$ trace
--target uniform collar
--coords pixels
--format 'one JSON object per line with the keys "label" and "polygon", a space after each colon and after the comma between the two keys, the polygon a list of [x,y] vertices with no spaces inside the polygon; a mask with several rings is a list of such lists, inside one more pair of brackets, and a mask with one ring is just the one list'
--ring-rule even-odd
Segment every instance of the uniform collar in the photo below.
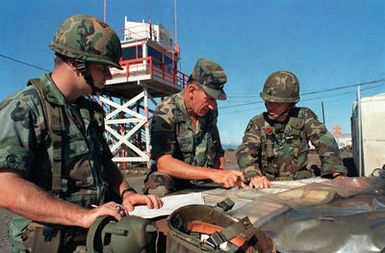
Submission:
{"label": "uniform collar", "polygon": [[191,121],[190,117],[188,115],[184,100],[184,88],[183,90],[176,94],[175,97],[175,106],[177,107],[178,115],[175,115],[177,120],[179,121],[183,121],[187,122]]}
{"label": "uniform collar", "polygon": [[42,87],[44,97],[51,103],[59,105],[65,105],[66,103],[65,99],[63,95],[59,90],[51,78],[50,74],[46,72],[40,79],[40,83]]}

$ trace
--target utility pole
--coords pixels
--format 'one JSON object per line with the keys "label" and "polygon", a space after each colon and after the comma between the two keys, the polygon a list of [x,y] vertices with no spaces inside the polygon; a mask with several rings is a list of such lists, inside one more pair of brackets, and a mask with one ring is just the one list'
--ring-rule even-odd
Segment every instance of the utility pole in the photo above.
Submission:
{"label": "utility pole", "polygon": [[359,176],[363,176],[364,174],[364,168],[363,164],[364,160],[363,158],[363,154],[362,147],[363,149],[362,134],[362,124],[361,105],[361,88],[359,85],[357,88],[357,97],[358,117],[358,154],[359,158],[358,165],[358,170]]}
{"label": "utility pole", "polygon": [[323,100],[321,103],[322,117],[323,124],[326,124],[325,120],[324,105]]}

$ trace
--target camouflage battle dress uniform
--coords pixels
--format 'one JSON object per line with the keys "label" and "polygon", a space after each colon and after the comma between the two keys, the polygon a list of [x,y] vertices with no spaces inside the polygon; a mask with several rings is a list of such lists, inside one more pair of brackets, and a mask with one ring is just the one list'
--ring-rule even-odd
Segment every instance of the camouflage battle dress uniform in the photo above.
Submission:
{"label": "camouflage battle dress uniform", "polygon": [[338,172],[345,173],[345,169],[339,156],[338,146],[333,137],[327,130],[323,124],[318,121],[317,117],[310,109],[302,107],[294,107],[291,112],[288,121],[281,123],[275,122],[269,119],[266,112],[251,119],[245,131],[242,143],[237,151],[239,164],[245,174],[246,178],[250,178],[256,175],[264,175],[270,180],[291,180],[308,178],[315,176],[313,171],[307,169],[307,156],[309,149],[309,141],[311,142],[320,156],[321,162],[321,176]]}
{"label": "camouflage battle dress uniform", "polygon": [[183,94],[184,90],[170,97],[159,105],[153,115],[151,129],[151,158],[153,162],[152,170],[153,178],[152,182],[147,181],[145,185],[145,191],[159,185],[164,185],[168,191],[173,191],[185,188],[189,185],[189,181],[179,179],[177,180],[168,175],[156,171],[156,160],[162,155],[171,155],[175,158],[184,162],[195,166],[216,167],[219,165],[219,157],[223,156],[224,152],[220,140],[217,124],[217,118],[218,114],[217,110],[208,112],[205,116],[199,119],[199,126],[195,131],[185,106]]}
{"label": "camouflage battle dress uniform", "polygon": [[299,100],[299,82],[297,78],[293,73],[286,71],[279,71],[270,75],[266,81],[263,90],[260,95],[266,102],[281,103],[288,103],[292,104],[288,118],[282,123],[269,118],[267,112],[264,113],[251,119],[246,129],[242,142],[237,151],[238,164],[243,171],[247,179],[260,175],[266,176],[268,180],[291,180],[308,178],[316,176],[313,171],[307,169],[307,155],[309,151],[309,141],[312,143],[320,157],[321,163],[321,176],[333,175],[335,173],[346,174],[346,170],[339,155],[338,145],[333,137],[310,109],[302,107],[293,107]]}
{"label": "camouflage battle dress uniform", "polygon": [[[79,98],[75,104],[68,104],[51,79],[48,73],[41,77],[40,82],[43,93],[49,102],[60,107],[64,113],[64,129],[61,148],[55,150],[60,150],[62,154],[62,166],[60,182],[60,191],[56,192],[51,191],[53,184],[52,162],[51,157],[55,151],[46,126],[46,122],[41,101],[36,89],[32,85],[27,87],[20,92],[7,98],[0,106],[0,116],[3,126],[0,135],[0,168],[9,168],[19,173],[24,178],[58,197],[86,208],[90,208],[91,204],[99,205],[107,195],[110,180],[106,171],[111,164],[112,155],[103,136],[104,126],[104,113],[98,104],[83,97]],[[16,214],[10,223],[9,234],[14,252],[25,252],[25,238],[29,237],[32,221]]]}

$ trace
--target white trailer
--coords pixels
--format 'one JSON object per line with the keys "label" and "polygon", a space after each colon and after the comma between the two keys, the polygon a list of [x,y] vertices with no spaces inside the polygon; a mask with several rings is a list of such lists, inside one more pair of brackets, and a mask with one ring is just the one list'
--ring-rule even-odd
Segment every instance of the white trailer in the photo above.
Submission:
{"label": "white trailer", "polygon": [[385,163],[385,93],[369,97],[363,97],[353,103],[352,118],[352,130],[353,152],[353,156],[354,162],[358,170],[359,176],[370,176],[374,169],[382,167]]}

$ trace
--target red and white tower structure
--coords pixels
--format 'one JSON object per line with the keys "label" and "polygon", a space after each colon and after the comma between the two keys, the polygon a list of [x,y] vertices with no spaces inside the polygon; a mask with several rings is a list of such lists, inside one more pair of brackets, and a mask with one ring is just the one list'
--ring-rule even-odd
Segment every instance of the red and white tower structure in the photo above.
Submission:
{"label": "red and white tower structure", "polygon": [[106,131],[111,150],[115,156],[113,161],[121,164],[120,168],[125,169],[128,163],[143,162],[150,162],[150,136],[149,127],[151,114],[156,104],[156,99],[163,98],[178,92],[182,89],[187,81],[187,76],[178,70],[179,48],[174,42],[172,33],[160,24],[154,25],[150,23],[130,22],[126,16],[122,42],[123,55],[120,63],[124,70],[110,69],[114,78],[106,83],[107,95],[100,97],[100,101],[106,113]]}

